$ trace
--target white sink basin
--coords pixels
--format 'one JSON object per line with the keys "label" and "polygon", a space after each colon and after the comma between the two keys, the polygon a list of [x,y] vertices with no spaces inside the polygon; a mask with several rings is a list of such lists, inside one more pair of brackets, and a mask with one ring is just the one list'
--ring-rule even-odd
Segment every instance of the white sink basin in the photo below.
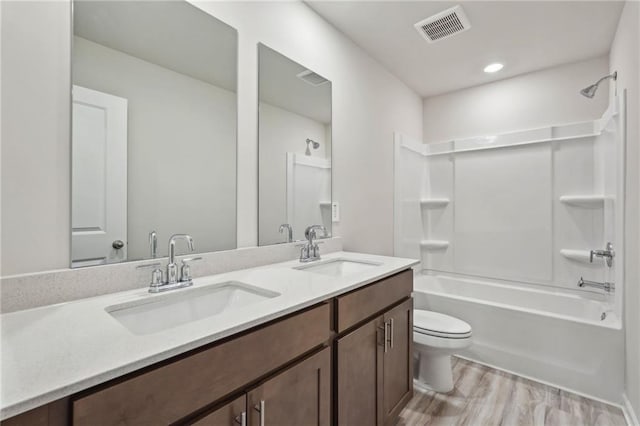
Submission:
{"label": "white sink basin", "polygon": [[326,275],[333,276],[347,276],[359,273],[376,267],[382,265],[379,263],[366,261],[343,259],[331,259],[324,261],[319,261],[301,266],[294,267],[294,269]]}
{"label": "white sink basin", "polygon": [[185,289],[122,304],[109,306],[105,310],[125,327],[135,334],[141,335],[154,333],[194,321],[214,316],[268,299],[279,296],[279,293],[259,288],[239,282],[231,281],[200,288]]}

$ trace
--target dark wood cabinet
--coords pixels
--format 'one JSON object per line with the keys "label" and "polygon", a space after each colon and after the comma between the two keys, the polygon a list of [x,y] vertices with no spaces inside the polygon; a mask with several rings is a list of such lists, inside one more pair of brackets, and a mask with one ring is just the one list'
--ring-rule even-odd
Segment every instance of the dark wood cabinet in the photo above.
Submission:
{"label": "dark wood cabinet", "polygon": [[192,426],[263,426],[267,425],[288,426],[313,425],[330,426],[331,394],[331,349],[326,347],[258,384],[254,388],[230,401],[218,406],[211,411],[183,424]]}
{"label": "dark wood cabinet", "polygon": [[326,348],[263,383],[247,394],[248,401],[249,425],[256,426],[276,425],[281,426],[294,426],[309,425],[330,426],[331,392],[331,353],[330,348]]}
{"label": "dark wood cabinet", "polygon": [[336,344],[337,360],[337,392],[336,396],[337,404],[337,425],[377,425],[381,423],[383,413],[378,396],[378,390],[382,383],[383,365],[382,361],[383,353],[383,317],[377,317],[337,340]]}
{"label": "dark wood cabinet", "polygon": [[383,381],[382,388],[383,423],[386,425],[394,422],[400,412],[412,397],[413,393],[413,364],[412,360],[413,336],[413,299],[409,299],[384,314],[383,319],[388,328],[387,352],[383,352]]}
{"label": "dark wood cabinet", "polygon": [[166,364],[105,387],[74,398],[72,402],[73,425],[94,426],[98,418],[101,425],[142,424],[168,424],[176,422],[216,401],[227,397],[253,382],[327,342],[330,337],[330,304],[324,303],[318,306],[232,339],[192,353]]}
{"label": "dark wood cabinet", "polygon": [[[369,311],[369,320],[336,339],[336,417],[338,426],[387,425],[395,423],[398,415],[413,395],[413,369],[412,358],[413,336],[413,300],[410,296],[413,277],[405,272],[373,285],[374,288],[359,290],[366,294],[377,292],[396,296],[396,305],[387,305],[384,312]],[[361,304],[357,318],[367,317]],[[393,289],[381,287],[382,283],[398,286]],[[361,295],[355,294],[353,300],[361,299]],[[349,318],[355,317],[351,311]],[[408,288],[406,282],[412,283]]]}

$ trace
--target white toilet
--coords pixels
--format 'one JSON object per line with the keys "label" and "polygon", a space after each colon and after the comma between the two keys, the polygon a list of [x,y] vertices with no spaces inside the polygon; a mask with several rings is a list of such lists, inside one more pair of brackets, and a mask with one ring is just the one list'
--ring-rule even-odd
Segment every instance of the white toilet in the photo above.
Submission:
{"label": "white toilet", "polygon": [[451,356],[454,352],[468,347],[471,343],[472,330],[470,325],[459,319],[446,315],[430,311],[414,309],[414,318],[413,336],[414,344],[414,356],[416,360],[414,367],[414,388],[421,390],[431,390],[444,393],[454,390],[451,364]]}

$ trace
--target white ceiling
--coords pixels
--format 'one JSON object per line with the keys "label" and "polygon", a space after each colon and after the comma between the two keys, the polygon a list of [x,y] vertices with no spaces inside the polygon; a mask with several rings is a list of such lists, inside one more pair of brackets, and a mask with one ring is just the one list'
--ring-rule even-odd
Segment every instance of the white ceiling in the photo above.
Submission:
{"label": "white ceiling", "polygon": [[235,92],[236,88],[237,50],[237,35],[236,30],[186,2],[163,1],[74,1],[74,34],[102,45],[169,69]]}
{"label": "white ceiling", "polygon": [[259,100],[267,103],[325,124],[331,123],[331,83],[326,83],[315,87],[296,76],[300,73],[308,69],[283,55],[261,44],[259,48]]}
{"label": "white ceiling", "polygon": [[[310,7],[354,41],[410,87],[424,97],[436,95],[566,63],[597,57],[608,53],[612,42],[623,5],[621,1],[467,1],[457,2],[425,1],[317,1],[305,1]],[[455,36],[432,44],[423,39],[413,26],[416,22],[456,5],[462,5],[471,23],[470,29]],[[504,62],[504,69],[494,74],[483,73],[483,67],[492,62]]]}

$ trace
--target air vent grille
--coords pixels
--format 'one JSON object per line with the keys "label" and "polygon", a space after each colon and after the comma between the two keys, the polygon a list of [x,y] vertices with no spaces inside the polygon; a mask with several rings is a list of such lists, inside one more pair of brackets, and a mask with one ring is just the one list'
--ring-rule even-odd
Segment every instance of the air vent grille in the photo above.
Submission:
{"label": "air vent grille", "polygon": [[307,83],[315,86],[319,86],[328,82],[329,80],[310,70],[306,70],[296,75],[301,79]]}
{"label": "air vent grille", "polygon": [[445,39],[467,30],[471,27],[470,23],[461,6],[459,5],[432,16],[419,22],[414,25],[416,29],[425,39],[431,43]]}

